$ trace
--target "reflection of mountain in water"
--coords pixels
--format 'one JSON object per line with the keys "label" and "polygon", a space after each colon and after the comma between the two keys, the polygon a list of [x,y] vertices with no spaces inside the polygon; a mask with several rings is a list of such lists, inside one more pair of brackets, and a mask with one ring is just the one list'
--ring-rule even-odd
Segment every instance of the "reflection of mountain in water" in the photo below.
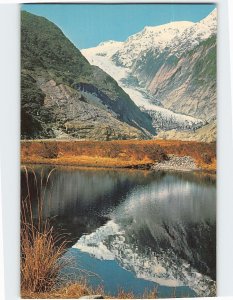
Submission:
{"label": "reflection of mountain in water", "polygon": [[[150,172],[139,171],[99,169],[56,168],[52,173],[47,184],[46,182],[47,176],[53,168],[44,166],[42,167],[34,166],[33,169],[36,175],[39,188],[38,192],[43,195],[45,189],[45,197],[43,213],[45,217],[52,217],[56,216],[56,226],[71,234],[71,240],[75,241],[84,233],[89,233],[108,221],[107,213],[115,208],[119,203],[123,201],[128,193],[136,186],[142,186],[154,180],[153,176]],[[28,167],[28,176],[31,198],[33,202],[33,211],[36,218],[37,213],[37,190],[34,173]],[[21,198],[25,199],[27,192],[26,178],[24,170],[22,168],[21,185]],[[40,188],[40,182],[42,176],[43,178],[43,189]]]}
{"label": "reflection of mountain in water", "polygon": [[215,195],[215,186],[205,183],[201,185],[181,177],[167,175],[143,187],[136,187],[126,198],[110,215],[111,221],[91,234],[81,238],[75,246],[80,249],[102,259],[116,259],[125,268],[134,272],[136,276],[154,281],[160,284],[172,286],[185,285],[190,286],[199,295],[209,295],[213,293],[216,268],[215,267]]}
{"label": "reflection of mountain in water", "polygon": [[172,249],[181,257],[187,260],[196,267],[202,272],[210,276],[215,279],[215,261],[212,259],[215,254],[215,186],[198,185],[195,183],[182,179],[167,175],[159,182],[154,182],[142,188],[134,190],[124,204],[118,208],[116,215],[116,221],[119,217],[121,223],[127,222],[131,218],[131,223],[127,227],[130,237],[135,237],[136,240],[140,240],[139,245],[146,245],[157,252],[161,249]]}
{"label": "reflection of mountain in water", "polygon": [[[64,229],[70,233],[73,240],[79,239],[75,247],[100,259],[116,259],[122,267],[134,273],[137,277],[151,280],[163,285],[174,286],[182,285],[189,286],[199,295],[207,295],[212,294],[214,289],[216,254],[216,225],[215,216],[216,194],[215,183],[207,177],[191,174],[174,174],[121,170],[72,169],[60,168],[54,171],[47,187],[44,214],[47,218],[56,216],[57,230]],[[31,172],[29,178],[31,194],[35,197],[36,191]],[[25,177],[22,175],[22,197],[26,196]],[[38,177],[41,169],[34,168]],[[48,174],[50,169],[44,168],[44,174]]]}

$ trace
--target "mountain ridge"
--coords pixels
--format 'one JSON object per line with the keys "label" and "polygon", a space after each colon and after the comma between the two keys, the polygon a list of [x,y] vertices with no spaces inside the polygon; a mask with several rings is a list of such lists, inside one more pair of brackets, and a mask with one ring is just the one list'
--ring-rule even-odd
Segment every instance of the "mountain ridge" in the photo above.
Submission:
{"label": "mountain ridge", "polygon": [[[130,96],[137,105],[151,114],[154,113],[153,122],[158,123],[161,119],[166,120],[168,115],[165,113],[161,115],[161,109],[167,109],[174,113],[180,114],[180,121],[186,115],[194,118],[192,124],[184,125],[188,122],[188,118],[183,123],[183,128],[179,125],[183,130],[196,129],[197,125],[201,127],[215,119],[216,119],[216,33],[217,11],[215,8],[207,17],[200,21],[195,23],[191,22],[173,22],[157,26],[147,26],[141,31],[131,36],[124,42],[103,42],[96,47],[80,50],[92,65],[97,65],[116,79],[118,83]],[[156,129],[167,130],[174,129],[167,126]],[[201,75],[203,80],[198,83],[198,71]],[[210,72],[205,67],[210,64],[211,77],[208,78]]]}
{"label": "mountain ridge", "polygon": [[[82,138],[107,139],[150,138],[154,132],[151,122],[150,116],[139,109],[130,98],[119,86],[117,82],[106,73],[96,66],[91,66],[88,61],[75,46],[71,43],[57,26],[43,17],[36,16],[27,12],[21,12],[21,63],[22,83],[21,81],[22,108],[21,125],[23,138],[38,137],[45,138],[56,137],[56,132],[60,132],[64,135],[71,138],[80,138],[79,130],[81,133]],[[74,114],[74,119],[67,113],[67,118],[61,117],[61,112],[65,106],[64,102]],[[57,98],[57,102],[47,107],[44,102],[46,98]],[[67,130],[66,122],[74,124],[71,135]],[[95,134],[105,125],[105,133],[101,136]],[[93,102],[92,90],[94,89],[99,102]],[[43,89],[42,85],[53,81],[52,86]],[[80,84],[86,86],[85,96],[80,88]],[[90,109],[94,111],[95,117],[90,120]],[[86,121],[80,118],[84,111],[87,116]],[[30,127],[30,123],[35,127],[35,133]],[[82,129],[76,124],[82,122]],[[69,89],[69,93],[65,92],[67,86]],[[88,105],[88,111],[83,107]],[[120,124],[120,129],[115,125]],[[86,128],[83,132],[83,126]],[[59,85],[61,89],[57,89]],[[99,103],[102,104],[101,109]],[[111,116],[109,119],[109,112]]]}

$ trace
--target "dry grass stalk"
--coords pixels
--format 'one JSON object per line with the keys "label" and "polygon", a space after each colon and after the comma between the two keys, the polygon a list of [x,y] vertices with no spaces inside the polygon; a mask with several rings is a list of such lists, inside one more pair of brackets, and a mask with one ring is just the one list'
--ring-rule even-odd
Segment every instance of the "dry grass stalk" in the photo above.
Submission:
{"label": "dry grass stalk", "polygon": [[153,288],[152,290],[145,290],[142,298],[145,299],[156,299],[158,297],[158,293],[157,288]]}
{"label": "dry grass stalk", "polygon": [[60,279],[60,272],[67,262],[61,259],[61,258],[65,251],[67,242],[62,240],[63,236],[56,234],[53,227],[50,224],[48,220],[43,220],[43,205],[45,198],[45,193],[49,178],[53,170],[49,174],[46,179],[45,187],[43,189],[43,174],[41,174],[40,185],[35,173],[33,172],[37,190],[37,211],[38,217],[37,221],[34,220],[33,215],[32,202],[29,185],[28,171],[25,167],[25,173],[27,184],[27,196],[21,204],[21,289],[22,293],[29,291],[33,293],[47,292],[53,289],[58,283]]}
{"label": "dry grass stalk", "polygon": [[[102,167],[127,167],[136,166],[142,164],[150,164],[156,161],[162,161],[167,159],[167,155],[172,154],[178,156],[191,156],[202,170],[210,171],[212,172],[216,171],[216,143],[209,143],[190,141],[162,140],[156,140],[138,141],[134,140],[122,141],[123,140],[105,142],[107,141],[53,141],[45,140],[43,141],[35,140],[33,141],[21,141],[21,161],[28,163],[44,163],[58,165],[62,165]],[[57,155],[51,157],[51,152],[55,147]],[[205,153],[205,157],[203,157],[202,153]]]}
{"label": "dry grass stalk", "polygon": [[[61,270],[71,262],[67,260],[61,259],[66,249],[68,242],[63,235],[56,234],[48,219],[43,220],[43,206],[45,201],[46,191],[49,179],[54,169],[45,178],[42,169],[39,181],[33,169],[31,171],[33,175],[37,191],[36,196],[37,199],[32,199],[30,191],[28,169],[25,167],[25,172],[27,187],[27,197],[21,202],[21,294],[22,298],[33,299],[76,299],[82,296],[95,294],[102,295],[106,298],[111,299],[115,298],[105,294],[102,285],[94,289],[88,286],[86,280],[80,280],[77,282],[68,282],[62,286],[63,280],[61,276]],[[116,299],[134,299],[135,295],[131,292],[127,292],[120,288]],[[145,290],[142,298],[151,299],[157,298],[157,289],[150,291]],[[32,200],[36,200],[37,208],[37,221],[35,221],[32,205]]]}

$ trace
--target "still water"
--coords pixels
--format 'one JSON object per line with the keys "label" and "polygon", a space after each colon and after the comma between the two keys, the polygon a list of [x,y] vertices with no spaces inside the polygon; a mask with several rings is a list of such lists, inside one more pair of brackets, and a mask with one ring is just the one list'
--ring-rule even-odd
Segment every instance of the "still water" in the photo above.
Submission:
{"label": "still water", "polygon": [[[135,296],[140,297],[145,289],[149,290],[156,286],[158,290],[159,297],[184,296],[204,296],[213,295],[215,290],[216,270],[216,185],[215,180],[201,174],[99,169],[56,168],[52,172],[46,185],[46,179],[43,183],[46,188],[44,206],[44,217],[54,218],[56,225],[56,230],[69,233],[71,242],[66,255],[72,257],[73,265],[63,271],[67,274],[75,274],[76,277],[86,275],[91,286],[103,285],[106,292],[115,296],[120,288],[134,292]],[[48,166],[33,167],[38,179],[42,173],[46,177],[53,168]],[[35,181],[32,172],[28,169],[30,193],[36,195]],[[25,170],[22,168],[22,199],[27,194]],[[36,202],[34,212],[36,218]]]}

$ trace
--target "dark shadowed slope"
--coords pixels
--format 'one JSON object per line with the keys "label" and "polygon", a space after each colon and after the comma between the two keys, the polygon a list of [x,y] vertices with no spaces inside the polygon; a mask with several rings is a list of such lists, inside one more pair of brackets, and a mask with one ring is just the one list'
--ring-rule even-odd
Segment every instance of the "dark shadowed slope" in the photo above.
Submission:
{"label": "dark shadowed slope", "polygon": [[39,17],[26,12],[22,12],[21,19],[21,66],[22,70],[21,91],[22,106],[21,115],[21,138],[70,138],[104,140],[119,139],[140,139],[149,138],[154,132],[150,116],[139,109],[125,92],[120,88],[115,80],[99,68],[90,65],[78,49],[69,41],[58,27],[43,17]]}

